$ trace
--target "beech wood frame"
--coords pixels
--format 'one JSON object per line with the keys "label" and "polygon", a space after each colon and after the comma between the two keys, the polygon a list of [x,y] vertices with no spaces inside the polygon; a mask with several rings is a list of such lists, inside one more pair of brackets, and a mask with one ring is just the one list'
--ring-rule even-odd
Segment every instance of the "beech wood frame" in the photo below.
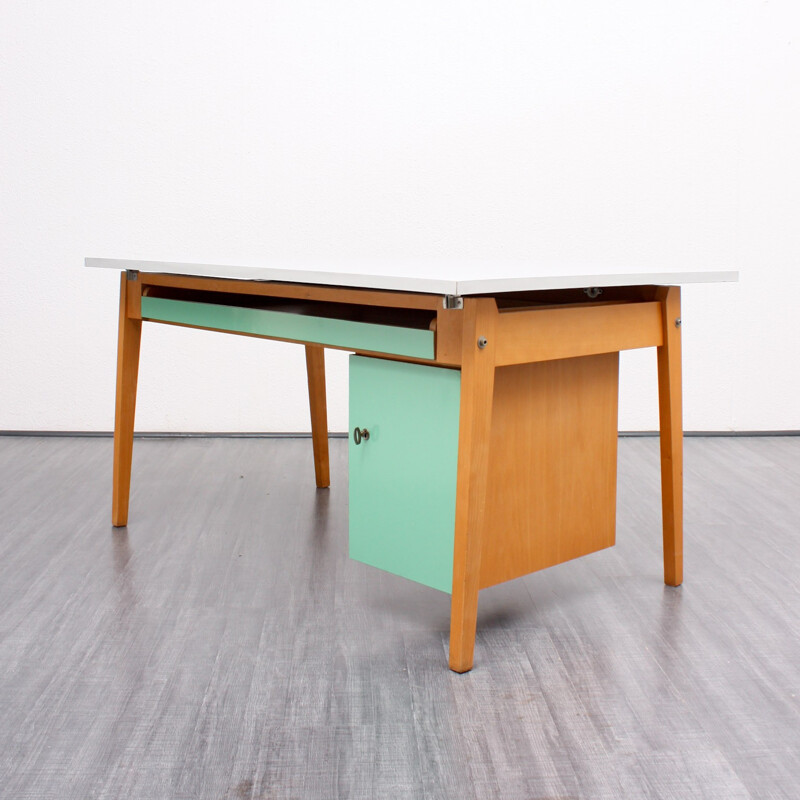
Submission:
{"label": "beech wood frame", "polygon": [[[128,271],[121,273],[113,471],[112,525],[127,526],[139,355],[142,325],[141,298],[152,287],[288,298],[391,308],[423,309],[435,313],[431,326],[435,333],[435,357],[429,360],[366,352],[360,354],[461,369],[461,390],[449,666],[456,673],[472,669],[481,574],[482,535],[490,521],[485,519],[489,446],[492,435],[492,407],[496,368],[608,353],[634,348],[657,347],[659,399],[664,566],[664,582],[672,587],[682,583],[683,531],[680,287],[635,286],[610,288],[600,299],[591,300],[579,290],[530,292],[511,295],[463,297],[463,309],[445,308],[442,296],[435,295],[299,284],[221,279]],[[316,483],[320,489],[329,486],[329,473],[324,348],[315,342],[299,342],[305,345]]]}

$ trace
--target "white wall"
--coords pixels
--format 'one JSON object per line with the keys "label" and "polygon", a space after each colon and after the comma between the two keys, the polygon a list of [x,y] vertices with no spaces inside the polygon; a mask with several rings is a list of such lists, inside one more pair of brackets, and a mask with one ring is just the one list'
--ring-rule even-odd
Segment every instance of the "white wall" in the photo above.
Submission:
{"label": "white wall", "polygon": [[[82,268],[84,255],[243,263],[257,257],[349,255],[505,258],[622,256],[645,263],[654,251],[683,267],[721,266],[742,271],[741,283],[684,289],[685,428],[690,429],[800,429],[800,331],[795,310],[800,298],[800,5],[794,0],[697,0],[665,3],[636,0],[461,1],[210,2],[74,0],[69,3],[2,0],[0,24],[0,429],[106,429],[112,428],[117,280],[114,274]],[[295,346],[151,325],[145,330],[137,423],[142,430],[308,430],[302,350]],[[654,353],[644,351],[624,355],[620,423],[622,429],[656,428]],[[331,429],[346,429],[346,355],[328,353]]]}

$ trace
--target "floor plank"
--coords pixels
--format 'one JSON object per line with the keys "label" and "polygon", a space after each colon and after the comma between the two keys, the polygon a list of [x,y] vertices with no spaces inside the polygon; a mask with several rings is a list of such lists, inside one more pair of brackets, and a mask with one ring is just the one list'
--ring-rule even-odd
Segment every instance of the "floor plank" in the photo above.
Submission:
{"label": "floor plank", "polygon": [[513,800],[628,798],[795,798],[800,758],[800,438],[691,438],[686,441],[686,581],[678,590],[662,585],[658,441],[649,437],[620,440],[617,546],[608,550],[481,592],[475,670],[461,677],[446,669],[449,597],[347,559],[347,442],[331,440],[331,489],[316,490],[310,441],[299,439],[173,439],[136,441],[129,528],[110,527],[110,440],[0,436],[0,798],[250,799],[275,798],[506,798]]}

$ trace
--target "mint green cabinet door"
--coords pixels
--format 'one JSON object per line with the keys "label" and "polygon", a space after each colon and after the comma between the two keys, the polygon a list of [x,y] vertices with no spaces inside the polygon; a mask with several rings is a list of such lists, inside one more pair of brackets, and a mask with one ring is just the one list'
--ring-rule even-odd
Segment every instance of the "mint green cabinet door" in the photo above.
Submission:
{"label": "mint green cabinet door", "polygon": [[[460,391],[460,373],[456,370],[357,356],[350,356],[349,518],[350,554],[352,558],[449,593],[452,587],[452,576]],[[368,430],[369,436],[356,445],[353,429]]]}

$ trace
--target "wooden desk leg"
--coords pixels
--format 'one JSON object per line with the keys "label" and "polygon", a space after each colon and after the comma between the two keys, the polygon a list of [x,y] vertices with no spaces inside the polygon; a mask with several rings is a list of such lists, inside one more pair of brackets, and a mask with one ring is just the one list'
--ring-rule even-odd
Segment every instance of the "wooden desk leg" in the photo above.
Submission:
{"label": "wooden desk leg", "polygon": [[663,345],[657,348],[659,396],[662,505],[664,563],[664,577],[666,585],[679,586],[683,579],[683,447],[681,382],[680,287],[663,287],[657,294],[662,306],[663,330]]}
{"label": "wooden desk leg", "polygon": [[319,346],[305,345],[312,435],[316,483],[317,488],[324,488],[330,485],[327,413],[326,398],[324,348]]}
{"label": "wooden desk leg", "polygon": [[[494,381],[495,337],[497,310],[495,300],[465,298],[463,314],[462,357],[457,485],[449,660],[450,669],[461,674],[472,669],[477,617],[482,533],[484,520]],[[485,347],[479,347],[478,340],[485,336]]]}
{"label": "wooden desk leg", "polygon": [[135,410],[142,320],[133,318],[128,315],[128,281],[125,271],[121,274],[117,364],[115,427],[114,434],[112,524],[117,527],[126,526],[128,514]]}

